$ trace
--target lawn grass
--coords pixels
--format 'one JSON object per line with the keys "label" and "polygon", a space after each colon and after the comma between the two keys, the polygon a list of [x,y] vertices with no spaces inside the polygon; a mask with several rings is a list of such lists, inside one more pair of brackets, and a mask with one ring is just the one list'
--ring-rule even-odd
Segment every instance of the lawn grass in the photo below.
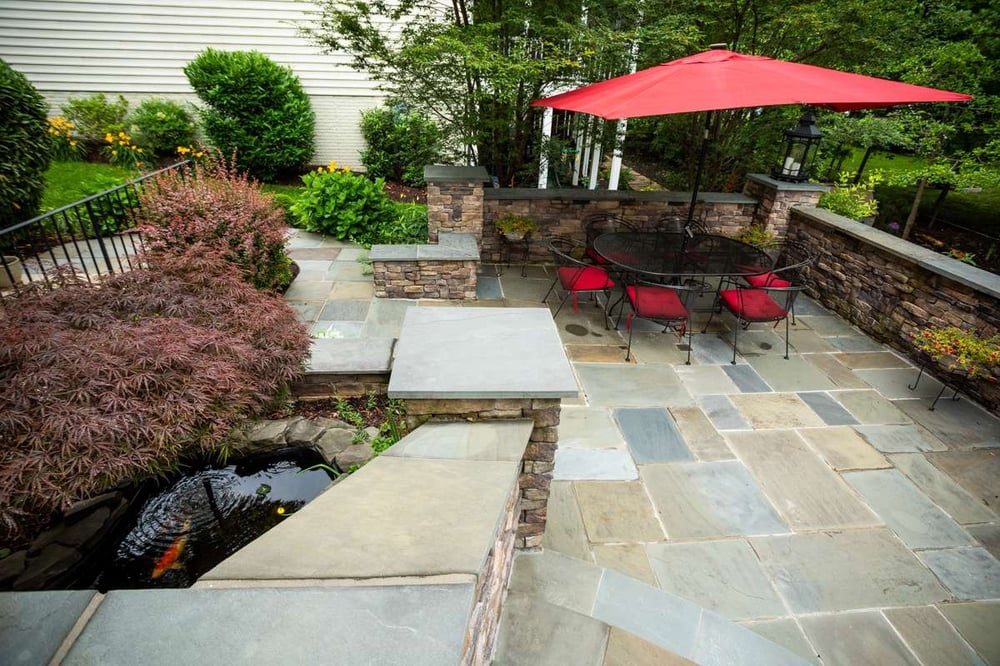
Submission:
{"label": "lawn grass", "polygon": [[119,185],[136,174],[109,164],[77,161],[53,162],[45,173],[46,188],[43,197],[41,211],[46,212],[75,202],[88,196]]}
{"label": "lawn grass", "polygon": [[300,185],[268,184],[262,184],[261,188],[265,193],[278,194],[282,194],[296,200],[300,195],[304,187]]}

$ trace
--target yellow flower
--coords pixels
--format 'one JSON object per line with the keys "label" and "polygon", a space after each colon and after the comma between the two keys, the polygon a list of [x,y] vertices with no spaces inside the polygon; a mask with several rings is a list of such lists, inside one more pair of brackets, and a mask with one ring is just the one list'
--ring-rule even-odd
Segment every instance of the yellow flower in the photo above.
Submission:
{"label": "yellow flower", "polygon": [[343,167],[342,171],[346,173],[350,173],[351,172],[351,168],[348,164],[348,166]]}
{"label": "yellow flower", "polygon": [[199,151],[193,155],[197,158],[201,158],[204,156],[204,152],[203,151]]}
{"label": "yellow flower", "polygon": [[111,153],[112,156],[117,156],[117,150],[112,150]]}
{"label": "yellow flower", "polygon": [[285,511],[285,508],[279,506],[276,511],[278,515],[284,515]]}
{"label": "yellow flower", "polygon": [[74,147],[77,145],[77,141],[71,139],[69,142],[70,146]]}
{"label": "yellow flower", "polygon": [[114,143],[114,138],[112,134],[108,132],[105,136],[105,141],[109,143]]}
{"label": "yellow flower", "polygon": [[337,164],[335,160],[331,160],[328,165],[327,167],[331,173],[332,172],[336,170],[336,168]]}
{"label": "yellow flower", "polygon": [[186,147],[182,146],[178,146],[176,150],[177,154],[184,155],[190,152],[190,149]]}
{"label": "yellow flower", "polygon": [[143,149],[141,148],[135,148],[137,152],[141,154],[143,153]]}

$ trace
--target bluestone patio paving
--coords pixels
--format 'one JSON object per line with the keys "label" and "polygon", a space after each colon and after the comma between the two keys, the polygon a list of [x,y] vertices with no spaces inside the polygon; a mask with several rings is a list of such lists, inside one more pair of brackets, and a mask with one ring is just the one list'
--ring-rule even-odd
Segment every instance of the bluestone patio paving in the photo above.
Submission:
{"label": "bluestone patio paving", "polygon": [[[798,325],[790,329],[791,359],[784,360],[783,326],[757,325],[742,333],[737,365],[731,365],[732,318],[716,317],[708,334],[699,333],[705,317],[696,316],[691,366],[676,336],[639,321],[633,336],[632,363],[624,363],[624,328],[608,331],[600,308],[583,298],[576,313],[568,303],[554,323],[582,390],[578,398],[564,398],[560,438],[542,553],[520,554],[515,571],[531,571],[531,584],[514,584],[506,606],[496,663],[566,664],[813,663],[838,666],[871,663],[975,663],[1000,663],[1000,606],[994,584],[997,563],[988,550],[1000,537],[995,507],[1000,500],[1000,459],[990,449],[1000,447],[1000,421],[966,399],[940,401],[935,411],[927,410],[939,384],[925,376],[915,392],[907,388],[918,372],[912,364],[805,296],[797,304]],[[525,279],[514,269],[484,283],[480,305],[556,310],[558,295],[539,303],[553,278],[550,269],[529,265]],[[358,335],[396,336],[405,309],[442,303],[373,300]],[[345,268],[353,254],[340,248],[325,276],[344,275],[351,285],[363,285],[360,265]],[[329,300],[364,300],[366,294],[332,279]],[[523,569],[522,559],[552,556],[554,561]],[[566,563],[571,560],[602,571],[595,589],[594,575]],[[614,479],[635,469],[639,478]]]}

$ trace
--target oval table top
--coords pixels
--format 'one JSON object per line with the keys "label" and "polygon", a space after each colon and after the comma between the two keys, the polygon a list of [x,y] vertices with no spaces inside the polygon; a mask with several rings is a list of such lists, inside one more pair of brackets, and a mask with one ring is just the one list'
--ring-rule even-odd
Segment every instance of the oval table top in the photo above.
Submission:
{"label": "oval table top", "polygon": [[614,232],[599,236],[594,242],[594,250],[614,265],[626,270],[647,275],[654,279],[700,277],[757,275],[767,272],[772,262],[760,248],[723,235],[652,232]]}

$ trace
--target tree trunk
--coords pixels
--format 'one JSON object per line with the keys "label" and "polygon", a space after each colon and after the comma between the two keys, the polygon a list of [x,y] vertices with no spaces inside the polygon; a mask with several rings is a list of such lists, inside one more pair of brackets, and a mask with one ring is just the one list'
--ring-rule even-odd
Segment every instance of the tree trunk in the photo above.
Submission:
{"label": "tree trunk", "polygon": [[938,216],[948,193],[951,189],[950,184],[945,183],[942,188],[932,207],[932,212],[930,220],[928,224],[928,228],[934,228]]}
{"label": "tree trunk", "polygon": [[919,178],[917,188],[913,203],[902,233],[901,238],[905,240],[909,238],[911,232],[916,220],[921,201],[927,182],[927,178]]}
{"label": "tree trunk", "polygon": [[874,146],[868,146],[859,165],[853,180],[853,184],[858,184],[860,181],[868,161],[874,149]]}

